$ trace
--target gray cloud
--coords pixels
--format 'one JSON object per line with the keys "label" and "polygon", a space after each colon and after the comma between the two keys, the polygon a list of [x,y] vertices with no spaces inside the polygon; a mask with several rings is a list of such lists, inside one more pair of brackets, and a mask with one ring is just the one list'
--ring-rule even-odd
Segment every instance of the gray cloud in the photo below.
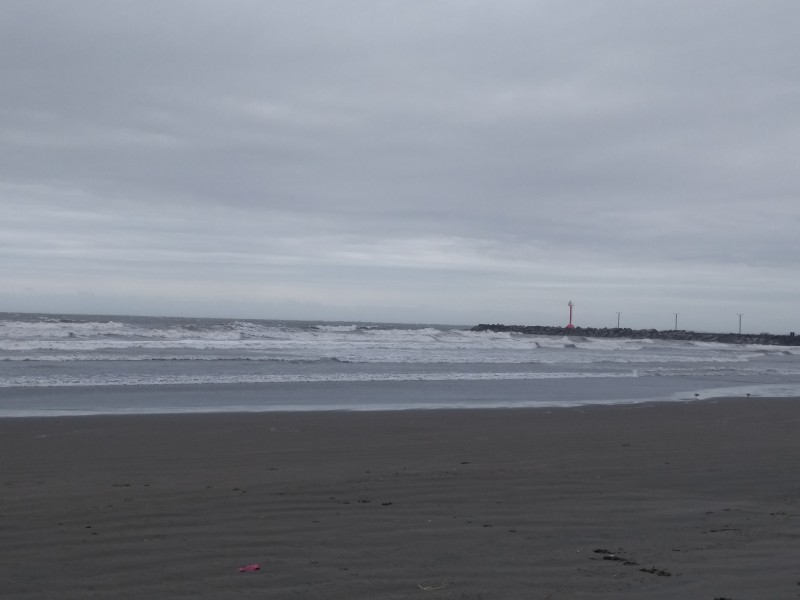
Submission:
{"label": "gray cloud", "polygon": [[365,318],[397,320],[558,322],[567,299],[576,300],[588,325],[615,324],[618,309],[638,320],[633,326],[664,326],[672,310],[695,316],[694,328],[731,328],[736,311],[752,314],[754,326],[778,331],[796,327],[792,301],[800,290],[795,263],[800,129],[796,28],[800,8],[792,1],[594,2],[336,2],[176,2],[75,0],[71,3],[7,1],[0,25],[0,201],[4,218],[0,222],[0,305],[10,309],[124,311],[288,317]]}

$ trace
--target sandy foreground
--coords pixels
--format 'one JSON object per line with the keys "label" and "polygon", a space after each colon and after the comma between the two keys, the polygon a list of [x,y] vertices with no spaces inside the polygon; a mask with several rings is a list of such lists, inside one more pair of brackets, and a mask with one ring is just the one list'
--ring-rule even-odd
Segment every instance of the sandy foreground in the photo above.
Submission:
{"label": "sandy foreground", "polygon": [[[138,598],[503,599],[800,599],[800,399],[727,400],[568,409],[428,411],[368,413],[285,413],[0,419],[0,597],[32,599]],[[259,571],[239,573],[239,566],[260,564]]]}

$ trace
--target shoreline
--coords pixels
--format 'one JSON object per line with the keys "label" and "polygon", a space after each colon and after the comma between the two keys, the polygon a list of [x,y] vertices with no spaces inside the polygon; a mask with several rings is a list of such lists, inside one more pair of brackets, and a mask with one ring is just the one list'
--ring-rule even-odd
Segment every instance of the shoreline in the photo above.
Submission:
{"label": "shoreline", "polygon": [[[265,597],[433,599],[580,598],[796,598],[800,576],[794,557],[800,534],[800,435],[800,398],[731,398],[662,403],[534,409],[459,409],[379,412],[225,413],[0,419],[0,552],[0,576],[9,597],[24,599]],[[239,566],[259,563],[259,572],[239,573]]]}
{"label": "shoreline", "polygon": [[608,406],[651,403],[693,402],[703,399],[728,397],[755,398],[800,396],[800,385],[789,383],[758,384],[742,382],[692,379],[658,380],[643,378],[584,378],[549,380],[459,381],[400,381],[260,384],[244,383],[125,386],[99,386],[0,388],[0,418],[10,418],[95,415],[227,413],[320,412],[392,412],[400,410],[479,410],[529,408],[535,409],[597,405]]}
{"label": "shoreline", "polygon": [[605,402],[601,401],[570,404],[549,404],[545,402],[539,405],[516,406],[512,405],[441,407],[443,406],[398,408],[343,408],[339,407],[323,408],[309,408],[251,409],[231,410],[227,408],[205,410],[195,409],[164,411],[159,409],[143,412],[73,412],[60,414],[12,415],[0,415],[0,420],[37,420],[75,418],[126,418],[137,417],[148,418],[171,417],[232,417],[252,415],[299,415],[373,414],[414,413],[424,414],[439,413],[445,414],[462,412],[473,413],[549,411],[578,411],[619,408],[654,407],[673,404],[717,403],[738,402],[781,401],[796,402],[800,408],[800,396],[712,396],[707,398],[653,399]]}

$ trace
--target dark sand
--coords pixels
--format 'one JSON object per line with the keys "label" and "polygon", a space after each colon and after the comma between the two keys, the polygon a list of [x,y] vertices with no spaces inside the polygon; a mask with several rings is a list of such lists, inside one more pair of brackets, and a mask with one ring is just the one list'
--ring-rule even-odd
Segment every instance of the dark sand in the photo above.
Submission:
{"label": "dark sand", "polygon": [[[750,399],[575,409],[101,417],[0,420],[0,597],[29,599],[148,598],[491,599],[800,599],[800,399]],[[261,571],[241,574],[237,567],[259,562]]]}

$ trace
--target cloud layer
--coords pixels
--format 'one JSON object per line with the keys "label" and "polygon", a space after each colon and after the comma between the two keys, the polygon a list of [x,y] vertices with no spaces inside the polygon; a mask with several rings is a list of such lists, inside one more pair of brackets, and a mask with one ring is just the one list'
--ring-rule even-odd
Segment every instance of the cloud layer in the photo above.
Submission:
{"label": "cloud layer", "polygon": [[576,301],[579,325],[611,326],[620,310],[629,326],[669,328],[680,311],[681,327],[732,330],[741,311],[756,330],[798,330],[798,218],[800,135],[800,86],[796,66],[800,6],[791,1],[559,2],[400,1],[182,2],[91,0],[20,2],[6,2],[0,26],[0,206],[0,309],[410,321],[559,323],[568,300]]}

